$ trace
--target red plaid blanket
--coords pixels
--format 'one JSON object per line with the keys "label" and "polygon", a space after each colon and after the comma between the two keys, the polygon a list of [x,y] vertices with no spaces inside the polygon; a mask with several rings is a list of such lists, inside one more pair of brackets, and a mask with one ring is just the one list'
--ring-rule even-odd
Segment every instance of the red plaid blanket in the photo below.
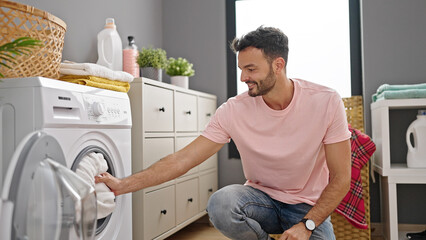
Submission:
{"label": "red plaid blanket", "polygon": [[363,166],[367,163],[372,155],[376,149],[375,145],[368,135],[365,134],[358,130],[353,128],[349,124],[349,129],[352,133],[351,140],[352,163],[351,186],[349,191],[336,209],[335,211],[342,215],[352,224],[356,227],[362,229],[367,229],[368,226],[366,222],[365,215],[365,208],[364,201],[362,195],[362,191],[361,170]]}

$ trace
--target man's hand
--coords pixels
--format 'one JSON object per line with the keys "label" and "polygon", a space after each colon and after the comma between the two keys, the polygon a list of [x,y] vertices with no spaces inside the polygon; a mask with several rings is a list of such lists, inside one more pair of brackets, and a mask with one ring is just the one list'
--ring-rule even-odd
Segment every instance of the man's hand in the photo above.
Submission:
{"label": "man's hand", "polygon": [[123,180],[116,178],[107,172],[104,173],[100,174],[99,176],[95,176],[95,183],[105,183],[110,189],[114,194],[116,196],[126,193],[123,190],[123,186],[122,181]]}
{"label": "man's hand", "polygon": [[286,231],[284,232],[280,238],[280,240],[308,240],[310,237],[312,233],[311,231],[307,230],[303,223],[300,223],[296,224]]}
{"label": "man's hand", "polygon": [[117,178],[108,173],[103,173],[99,176],[95,177],[95,183],[105,183],[116,196],[132,192],[138,191],[142,189],[160,184],[176,178],[184,174],[192,168],[198,165],[215,153],[220,150],[220,149],[224,144],[216,143],[202,136],[200,136],[184,148],[159,160],[147,168],[122,179]]}

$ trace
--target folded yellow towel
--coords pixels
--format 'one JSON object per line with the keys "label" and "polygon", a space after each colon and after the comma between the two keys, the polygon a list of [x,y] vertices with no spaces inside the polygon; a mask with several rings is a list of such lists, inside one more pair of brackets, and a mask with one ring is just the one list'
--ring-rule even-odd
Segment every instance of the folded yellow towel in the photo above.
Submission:
{"label": "folded yellow towel", "polygon": [[130,84],[128,82],[124,82],[106,79],[101,77],[92,76],[74,75],[64,75],[59,78],[59,80],[65,81],[82,85],[85,85],[100,88],[105,89],[122,92],[128,92],[130,88]]}

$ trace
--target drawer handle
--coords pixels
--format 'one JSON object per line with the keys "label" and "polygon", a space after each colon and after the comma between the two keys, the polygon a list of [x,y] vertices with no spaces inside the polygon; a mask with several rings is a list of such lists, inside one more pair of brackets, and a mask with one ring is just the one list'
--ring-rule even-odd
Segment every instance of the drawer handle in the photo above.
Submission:
{"label": "drawer handle", "polygon": [[185,114],[191,115],[191,111],[189,110],[190,111],[186,111]]}
{"label": "drawer handle", "polygon": [[207,113],[206,116],[209,117],[211,116],[211,113]]}
{"label": "drawer handle", "polygon": [[161,213],[162,214],[166,215],[167,211],[168,210],[162,210]]}
{"label": "drawer handle", "polygon": [[165,108],[164,107],[160,107],[162,108],[159,108],[160,113],[161,112],[165,112]]}
{"label": "drawer handle", "polygon": [[189,202],[193,202],[193,198],[189,198],[188,201]]}
{"label": "drawer handle", "polygon": [[209,191],[207,192],[213,192],[213,189],[211,188],[207,190]]}

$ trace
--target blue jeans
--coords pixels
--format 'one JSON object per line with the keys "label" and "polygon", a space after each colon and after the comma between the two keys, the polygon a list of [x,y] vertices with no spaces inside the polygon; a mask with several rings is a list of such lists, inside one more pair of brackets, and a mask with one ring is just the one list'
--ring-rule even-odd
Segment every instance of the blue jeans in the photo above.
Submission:
{"label": "blue jeans", "polygon": [[[250,186],[236,185],[227,186],[217,191],[210,197],[207,208],[208,213],[211,221],[216,228],[229,238],[236,240],[269,240],[269,234],[280,234],[299,222],[313,206],[304,203],[298,204],[286,204],[273,199],[263,192]],[[313,233],[310,239],[334,240],[335,238],[332,225],[329,216]]]}

